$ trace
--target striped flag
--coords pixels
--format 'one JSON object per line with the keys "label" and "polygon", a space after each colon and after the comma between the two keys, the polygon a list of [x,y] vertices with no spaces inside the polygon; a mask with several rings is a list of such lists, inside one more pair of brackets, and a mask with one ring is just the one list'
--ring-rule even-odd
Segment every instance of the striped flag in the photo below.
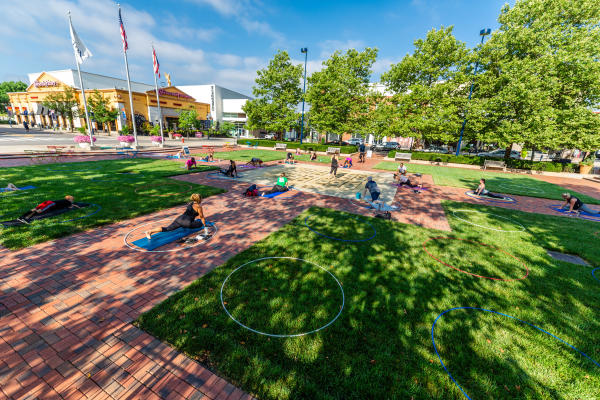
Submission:
{"label": "striped flag", "polygon": [[123,46],[123,50],[127,52],[128,48],[127,38],[123,22],[121,15],[121,10],[119,7],[119,16],[120,30]]}
{"label": "striped flag", "polygon": [[160,78],[159,65],[159,61],[158,61],[154,47],[153,48],[153,61],[154,73],[158,75],[159,79]]}

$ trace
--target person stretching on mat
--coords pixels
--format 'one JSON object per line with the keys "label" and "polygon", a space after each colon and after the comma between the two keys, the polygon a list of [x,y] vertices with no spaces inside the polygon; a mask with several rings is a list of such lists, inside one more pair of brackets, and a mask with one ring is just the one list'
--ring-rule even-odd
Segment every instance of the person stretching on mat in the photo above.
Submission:
{"label": "person stretching on mat", "polygon": [[398,167],[397,171],[398,172],[394,174],[394,177],[397,182],[400,183],[400,177],[404,174],[406,174],[407,170],[402,161]]}
{"label": "person stretching on mat", "polygon": [[227,176],[232,177],[238,177],[237,169],[236,164],[234,160],[230,160],[230,165],[228,169],[227,170],[223,169],[220,170],[220,172]]}
{"label": "person stretching on mat", "polygon": [[410,187],[413,187],[418,186],[412,184],[406,173],[406,171],[405,171],[399,175],[398,183],[401,185],[406,185]]}
{"label": "person stretching on mat", "polygon": [[254,167],[262,167],[263,161],[259,158],[253,157],[247,164],[251,165]]}
{"label": "person stretching on mat", "polygon": [[310,157],[310,161],[314,161],[317,160],[317,156],[316,151],[313,151]]}
{"label": "person stretching on mat", "polygon": [[366,200],[365,197],[367,190],[368,190],[371,196],[373,202],[377,201],[379,198],[381,193],[376,183],[373,179],[372,177],[368,177],[367,184],[366,182],[365,188],[362,195],[362,198]]}
{"label": "person stretching on mat", "polygon": [[210,162],[214,161],[214,158],[212,153],[207,154],[204,158],[201,158],[202,161],[206,162]]}
{"label": "person stretching on mat", "polygon": [[28,212],[16,219],[24,224],[29,224],[32,218],[37,215],[42,215],[51,211],[60,210],[73,207],[80,208],[80,207],[74,204],[74,197],[70,195],[66,195],[64,199],[58,200],[48,200],[43,202],[39,204]]}
{"label": "person stretching on mat", "polygon": [[187,170],[191,170],[193,166],[194,169],[195,167],[196,169],[197,165],[196,161],[194,157],[192,157],[186,161],[185,165]]}
{"label": "person stretching on mat", "polygon": [[351,168],[352,166],[352,158],[350,157],[346,157],[343,166],[343,168]]}
{"label": "person stretching on mat", "polygon": [[184,213],[180,215],[169,225],[165,227],[156,228],[145,232],[146,238],[150,240],[152,235],[159,232],[166,232],[175,230],[181,227],[191,229],[205,228],[204,234],[208,236],[208,231],[206,227],[206,222],[201,203],[202,199],[200,194],[195,193],[190,196],[190,201],[187,205]]}
{"label": "person stretching on mat", "polygon": [[589,214],[600,215],[600,209],[599,211],[592,209],[585,204],[578,198],[573,196],[569,193],[563,193],[562,198],[566,201],[560,208],[563,209],[569,206],[569,213],[573,212],[579,215],[582,211]]}
{"label": "person stretching on mat", "polygon": [[288,191],[289,189],[288,184],[288,180],[285,174],[286,173],[281,173],[277,180],[276,184],[272,187],[269,191],[261,193],[261,196],[263,196],[275,193]]}
{"label": "person stretching on mat", "polygon": [[287,163],[294,164],[295,160],[294,162],[294,156],[290,151],[289,153],[288,151],[287,156],[285,163]]}
{"label": "person stretching on mat", "polygon": [[504,198],[504,196],[496,194],[493,193],[488,191],[485,187],[485,179],[482,178],[477,188],[474,193],[479,196],[485,196],[493,198],[500,198],[498,199]]}
{"label": "person stretching on mat", "polygon": [[7,187],[3,190],[6,191],[15,191],[20,190],[17,186],[11,183],[8,183]]}

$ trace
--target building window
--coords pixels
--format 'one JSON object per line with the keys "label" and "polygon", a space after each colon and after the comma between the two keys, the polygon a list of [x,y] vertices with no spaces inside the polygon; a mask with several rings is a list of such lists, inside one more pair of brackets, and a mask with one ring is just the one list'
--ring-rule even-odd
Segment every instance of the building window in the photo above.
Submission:
{"label": "building window", "polygon": [[224,112],[223,114],[223,118],[246,118],[246,114],[242,113],[230,113]]}

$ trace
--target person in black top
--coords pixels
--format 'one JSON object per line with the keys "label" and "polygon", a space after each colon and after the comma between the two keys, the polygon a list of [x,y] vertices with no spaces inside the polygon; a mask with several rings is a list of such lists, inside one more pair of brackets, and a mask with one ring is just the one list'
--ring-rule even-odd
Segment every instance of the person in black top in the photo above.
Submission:
{"label": "person in black top", "polygon": [[75,207],[79,208],[77,205],[73,204],[74,200],[74,196],[68,195],[64,199],[56,200],[48,200],[43,202],[39,204],[34,208],[29,211],[18,218],[17,220],[24,223],[29,224],[32,218],[37,215],[42,215],[52,211],[60,210],[68,208]]}
{"label": "person in black top", "polygon": [[259,158],[253,157],[247,164],[247,165],[251,165],[255,167],[261,167],[263,163],[263,161]]}
{"label": "person in black top", "polygon": [[568,212],[574,212],[578,214],[582,211],[591,214],[600,215],[600,211],[595,210],[591,208],[586,205],[578,198],[573,196],[569,193],[563,193],[562,196],[565,202],[561,207],[563,209],[569,206]]}
{"label": "person in black top", "polygon": [[150,239],[153,234],[160,232],[166,232],[175,230],[181,227],[185,228],[194,229],[206,227],[206,222],[201,203],[202,199],[200,194],[192,194],[190,198],[191,202],[187,204],[186,209],[183,214],[177,217],[171,224],[166,227],[156,228],[145,232],[146,237]]}
{"label": "person in black top", "polygon": [[364,163],[365,161],[365,144],[363,143],[362,142],[359,146],[359,162]]}
{"label": "person in black top", "polygon": [[332,157],[331,162],[331,166],[330,175],[333,174],[335,178],[336,177],[337,177],[338,162],[336,153]]}
{"label": "person in black top", "polygon": [[230,161],[230,165],[228,169],[227,170],[223,169],[220,170],[224,175],[232,177],[238,177],[237,169],[235,161],[231,160]]}
{"label": "person in black top", "polygon": [[287,154],[285,162],[286,163],[294,164],[295,163],[294,159],[294,155],[290,152],[287,152]]}

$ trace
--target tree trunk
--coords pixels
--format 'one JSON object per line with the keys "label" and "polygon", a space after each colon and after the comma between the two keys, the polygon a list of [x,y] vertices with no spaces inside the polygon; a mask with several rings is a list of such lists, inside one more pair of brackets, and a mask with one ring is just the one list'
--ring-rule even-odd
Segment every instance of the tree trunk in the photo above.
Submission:
{"label": "tree trunk", "polygon": [[511,153],[512,149],[512,142],[509,147],[508,145],[507,149],[506,147],[504,158],[506,159],[510,158]]}
{"label": "tree trunk", "polygon": [[531,155],[531,161],[534,161],[534,158],[535,148],[536,147],[532,146]]}

